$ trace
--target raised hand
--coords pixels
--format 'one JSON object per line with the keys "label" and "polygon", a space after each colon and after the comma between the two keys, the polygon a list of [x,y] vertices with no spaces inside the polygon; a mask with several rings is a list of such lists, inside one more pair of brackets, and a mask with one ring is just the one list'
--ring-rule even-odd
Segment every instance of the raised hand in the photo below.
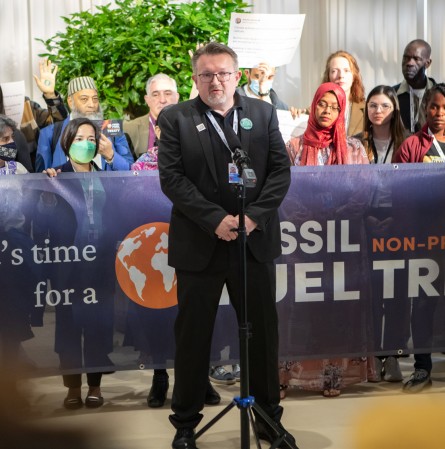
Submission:
{"label": "raised hand", "polygon": [[46,98],[55,98],[55,88],[56,76],[58,68],[56,64],[52,63],[51,60],[44,58],[39,64],[40,77],[33,75],[33,76],[38,87]]}

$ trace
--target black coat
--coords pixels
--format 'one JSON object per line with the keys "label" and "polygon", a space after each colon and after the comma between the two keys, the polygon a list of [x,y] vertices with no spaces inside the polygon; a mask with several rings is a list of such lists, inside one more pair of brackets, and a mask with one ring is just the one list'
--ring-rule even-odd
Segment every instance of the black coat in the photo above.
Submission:
{"label": "black coat", "polygon": [[[173,204],[169,235],[169,264],[175,268],[193,271],[201,271],[207,266],[213,254],[218,240],[214,231],[228,212],[221,207],[221,191],[231,188],[226,178],[222,179],[218,177],[207,121],[205,113],[209,108],[198,98],[163,109],[158,119],[158,124],[161,129],[158,158],[161,188]],[[247,246],[258,262],[270,262],[281,254],[280,224],[277,210],[286,194],[290,184],[290,165],[283,140],[278,128],[278,121],[275,108],[267,103],[235,94],[239,108],[239,122],[244,118],[249,118],[253,125],[250,130],[239,127],[239,135],[243,150],[247,152],[251,162],[250,167],[255,170],[257,181],[256,187],[246,189],[245,214],[259,225],[247,238]]]}

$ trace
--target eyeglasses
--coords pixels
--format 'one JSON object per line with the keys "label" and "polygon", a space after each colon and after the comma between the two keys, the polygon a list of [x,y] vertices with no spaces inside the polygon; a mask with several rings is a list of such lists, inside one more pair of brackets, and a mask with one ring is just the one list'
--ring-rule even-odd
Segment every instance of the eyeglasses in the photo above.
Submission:
{"label": "eyeglasses", "polygon": [[198,76],[202,82],[207,83],[208,83],[212,82],[215,76],[219,82],[224,82],[229,81],[231,74],[235,73],[237,72],[220,72],[218,73],[203,73],[198,75]]}
{"label": "eyeglasses", "polygon": [[324,101],[319,101],[317,104],[318,107],[324,110],[326,110],[330,108],[333,112],[340,113],[341,109],[340,108],[338,105],[330,105]]}
{"label": "eyeglasses", "polygon": [[378,110],[380,107],[383,112],[387,112],[392,109],[392,105],[387,103],[379,104],[373,103],[369,103],[368,106],[368,108],[374,111],[378,111]]}

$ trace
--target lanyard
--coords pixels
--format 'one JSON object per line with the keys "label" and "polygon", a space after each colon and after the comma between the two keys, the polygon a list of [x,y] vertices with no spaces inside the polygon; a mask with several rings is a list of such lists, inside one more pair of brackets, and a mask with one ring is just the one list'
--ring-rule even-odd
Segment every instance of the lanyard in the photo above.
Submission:
{"label": "lanyard", "polygon": [[445,161],[445,155],[436,138],[433,134],[429,128],[428,127],[428,131],[429,135],[433,136],[433,144],[435,147],[442,161]]}
{"label": "lanyard", "polygon": [[[384,146],[385,151],[385,155],[382,163],[385,164],[391,148],[393,144],[393,140],[391,138],[388,143],[385,149],[385,147]],[[376,148],[374,141],[373,144],[375,151],[375,162],[377,165],[378,161],[378,152]]]}
{"label": "lanyard", "polygon": [[[207,111],[206,114],[209,120],[220,137],[222,141],[231,154],[233,160],[233,154],[234,154],[229,145],[226,137],[223,131],[213,115],[210,111]],[[237,109],[234,109],[233,119],[233,123],[232,128],[236,135],[238,132],[238,114]]]}
{"label": "lanyard", "polygon": [[[410,120],[411,132],[414,133],[415,131],[415,126],[418,121],[419,117],[420,110],[423,98],[423,94],[422,93],[422,97],[418,97],[418,96],[414,94],[413,89],[410,85],[409,87],[410,101]],[[417,112],[415,109],[415,100],[418,102],[417,107]]]}
{"label": "lanyard", "polygon": [[393,141],[391,140],[388,145],[383,162],[384,163],[386,163],[387,158],[390,150],[393,143]]}

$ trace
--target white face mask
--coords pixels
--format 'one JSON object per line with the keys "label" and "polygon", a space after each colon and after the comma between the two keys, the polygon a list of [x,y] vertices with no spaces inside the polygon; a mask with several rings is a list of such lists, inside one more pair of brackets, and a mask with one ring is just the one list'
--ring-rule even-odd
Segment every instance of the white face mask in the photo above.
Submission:
{"label": "white face mask", "polygon": [[[255,79],[251,80],[249,87],[255,95],[259,95],[259,81]],[[262,88],[263,92],[261,93],[269,93],[272,86],[273,82],[268,80],[264,82]]]}

